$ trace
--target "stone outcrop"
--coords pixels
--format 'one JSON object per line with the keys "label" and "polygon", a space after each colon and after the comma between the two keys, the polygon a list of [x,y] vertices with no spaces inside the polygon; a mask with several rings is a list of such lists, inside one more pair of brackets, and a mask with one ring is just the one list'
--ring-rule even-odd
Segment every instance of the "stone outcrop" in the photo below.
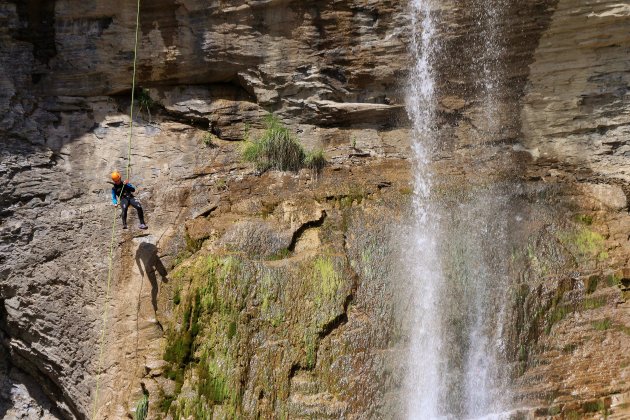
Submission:
{"label": "stone outcrop", "polygon": [[[136,112],[131,178],[148,213],[149,234],[115,233],[113,278],[109,304],[105,302],[109,243],[114,212],[108,205],[107,173],[126,166],[135,12],[135,2],[11,1],[0,1],[0,280],[0,340],[7,357],[0,357],[0,414],[7,416],[81,418],[90,417],[98,374],[100,390],[97,418],[121,418],[131,413],[144,388],[149,393],[151,414],[200,408],[228,418],[235,411],[246,416],[386,418],[404,410],[400,391],[406,334],[395,276],[400,237],[407,223],[411,176],[408,125],[404,100],[408,65],[409,18],[406,3],[392,0],[300,1],[287,0],[212,2],[162,0],[142,3],[138,84],[149,98]],[[442,180],[435,199],[454,212],[463,207],[485,227],[493,220],[481,210],[484,196],[504,218],[511,281],[505,338],[515,406],[535,416],[595,416],[599,411],[623,417],[628,393],[628,274],[628,109],[630,8],[615,1],[531,0],[498,2],[444,1],[435,6],[441,50],[437,62],[440,140],[435,171]],[[310,174],[257,173],[240,159],[240,139],[257,137],[268,111],[274,111],[308,148],[322,147],[330,164],[320,179]],[[249,270],[248,284],[214,290],[233,304],[225,312],[201,311],[197,319],[232,336],[227,340],[210,327],[197,331],[185,359],[164,360],[165,351],[185,328],[184,313],[195,308],[194,297],[205,285],[192,268],[213,257],[220,266],[229,255]],[[306,282],[318,269],[336,281],[322,294]],[[199,383],[216,391],[217,379],[225,382],[214,400],[196,400]],[[103,356],[99,364],[103,305],[110,308]],[[211,345],[234,356],[231,360],[202,353]],[[204,382],[198,364],[220,375]],[[462,234],[453,221],[449,239]],[[280,283],[269,285],[261,271]]]}

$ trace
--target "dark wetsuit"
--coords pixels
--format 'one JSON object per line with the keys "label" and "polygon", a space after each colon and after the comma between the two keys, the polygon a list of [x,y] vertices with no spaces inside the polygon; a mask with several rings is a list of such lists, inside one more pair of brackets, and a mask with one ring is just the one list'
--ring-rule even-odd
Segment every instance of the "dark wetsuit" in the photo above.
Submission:
{"label": "dark wetsuit", "polygon": [[136,191],[133,185],[129,183],[126,184],[122,183],[116,184],[112,187],[112,200],[113,204],[118,204],[118,197],[120,197],[120,203],[122,210],[122,218],[123,226],[126,226],[127,217],[127,213],[129,205],[133,206],[137,211],[141,226],[145,224],[143,209],[139,201],[135,199],[132,193]]}

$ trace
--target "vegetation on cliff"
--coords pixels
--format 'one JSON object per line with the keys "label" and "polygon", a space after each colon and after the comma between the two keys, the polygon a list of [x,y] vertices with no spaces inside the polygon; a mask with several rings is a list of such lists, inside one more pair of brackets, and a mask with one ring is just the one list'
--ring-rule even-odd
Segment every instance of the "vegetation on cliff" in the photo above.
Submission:
{"label": "vegetation on cliff", "polygon": [[306,152],[298,139],[277,117],[269,113],[264,120],[264,131],[261,136],[252,140],[248,138],[242,153],[244,160],[255,164],[258,171],[263,172],[270,169],[282,171],[297,171],[304,167],[308,168],[319,174],[325,165],[326,161],[322,150]]}

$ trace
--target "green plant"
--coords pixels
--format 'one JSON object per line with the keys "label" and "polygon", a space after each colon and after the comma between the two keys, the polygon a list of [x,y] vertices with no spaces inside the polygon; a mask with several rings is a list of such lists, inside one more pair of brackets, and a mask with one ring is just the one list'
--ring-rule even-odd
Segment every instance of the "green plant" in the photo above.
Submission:
{"label": "green plant", "polygon": [[592,325],[595,330],[599,331],[603,331],[607,330],[611,328],[612,324],[611,320],[607,318],[604,319],[599,321],[597,321],[593,322]]}
{"label": "green plant", "polygon": [[151,111],[150,113],[151,108],[155,106],[155,101],[151,98],[149,90],[142,87],[137,93],[137,100],[140,112],[143,108],[147,111],[149,118],[149,123],[151,123]]}
{"label": "green plant", "polygon": [[314,369],[316,362],[316,339],[314,336],[306,334],[304,338],[305,349],[306,351],[306,369]]}
{"label": "green plant", "polygon": [[563,305],[553,307],[553,310],[550,315],[548,321],[545,331],[548,335],[550,333],[553,326],[557,323],[563,320],[568,314],[572,312],[571,308]]}
{"label": "green plant", "polygon": [[306,153],[300,142],[290,130],[284,126],[276,116],[269,114],[264,118],[264,131],[259,138],[251,140],[247,132],[245,145],[242,151],[242,156],[245,161],[254,163],[258,171],[262,172],[272,169],[283,171],[298,171],[305,166],[319,174],[323,168],[326,162],[323,151],[318,150]]}
{"label": "green plant", "polygon": [[548,409],[548,414],[551,416],[555,416],[560,414],[561,412],[561,407],[559,406],[553,406]]}
{"label": "green plant", "polygon": [[175,305],[179,305],[181,302],[181,288],[179,287],[177,287],[174,292],[173,301],[173,302]]}
{"label": "green plant", "polygon": [[186,233],[184,239],[185,239],[186,245],[186,251],[187,251],[191,254],[193,254],[200,250],[203,243],[203,239],[195,239],[191,238],[187,232]]}
{"label": "green plant", "polygon": [[606,297],[597,297],[593,298],[587,298],[583,300],[582,304],[582,308],[585,310],[589,310],[598,308],[603,306],[606,305],[607,301]]}
{"label": "green plant", "polygon": [[581,228],[574,232],[566,234],[560,234],[559,238],[564,245],[576,256],[581,259],[597,258],[598,261],[602,261],[608,258],[608,254],[605,249],[605,239],[601,234],[586,228]]}
{"label": "green plant", "polygon": [[273,261],[276,260],[280,260],[285,259],[291,256],[292,252],[287,248],[282,248],[275,253],[269,256],[268,259]]}
{"label": "green plant", "polygon": [[318,150],[312,151],[307,153],[304,161],[304,165],[308,168],[312,170],[315,175],[319,175],[323,170],[326,164],[326,161],[323,150],[319,149]]}
{"label": "green plant", "polygon": [[593,217],[591,215],[579,214],[575,216],[575,220],[579,223],[589,226],[592,225],[593,221]]}
{"label": "green plant", "polygon": [[225,179],[219,179],[215,182],[215,186],[218,191],[226,191],[228,188],[227,183]]}
{"label": "green plant", "polygon": [[147,394],[143,392],[143,395],[136,405],[136,409],[134,415],[134,420],[145,420],[148,414],[149,399]]}
{"label": "green plant", "polygon": [[188,249],[184,249],[179,252],[175,258],[175,259],[172,264],[172,268],[175,268],[185,260],[191,256],[192,254]]}
{"label": "green plant", "polygon": [[216,145],[215,141],[217,138],[214,134],[208,131],[209,132],[204,133],[203,137],[202,138],[202,143],[207,147],[212,148],[216,147]]}
{"label": "green plant", "polygon": [[259,171],[263,172],[270,169],[274,169],[282,171],[298,171],[303,166],[304,160],[306,155],[302,146],[292,133],[286,128],[276,116],[270,114],[265,117],[264,124],[265,130],[260,138],[253,141],[248,141],[245,146],[242,153],[244,160],[254,163]]}

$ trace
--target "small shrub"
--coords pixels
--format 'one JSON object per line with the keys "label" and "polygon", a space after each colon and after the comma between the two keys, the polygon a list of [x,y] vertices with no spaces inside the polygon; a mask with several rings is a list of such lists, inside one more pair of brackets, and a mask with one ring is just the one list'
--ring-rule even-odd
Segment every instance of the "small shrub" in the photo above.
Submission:
{"label": "small shrub", "polygon": [[264,120],[265,131],[259,139],[247,143],[243,151],[243,156],[244,160],[254,163],[259,171],[263,172],[270,169],[274,169],[282,171],[298,171],[303,165],[306,155],[302,146],[299,142],[274,114],[269,114]]}
{"label": "small shrub", "polygon": [[243,149],[242,154],[243,159],[248,162],[254,163],[258,171],[263,172],[267,170],[273,169],[281,171],[299,171],[302,167],[307,167],[319,174],[323,168],[326,162],[323,151],[319,150],[307,153],[297,138],[282,123],[275,115],[269,114],[264,121],[264,125],[265,129],[261,137],[252,141],[247,141]]}

